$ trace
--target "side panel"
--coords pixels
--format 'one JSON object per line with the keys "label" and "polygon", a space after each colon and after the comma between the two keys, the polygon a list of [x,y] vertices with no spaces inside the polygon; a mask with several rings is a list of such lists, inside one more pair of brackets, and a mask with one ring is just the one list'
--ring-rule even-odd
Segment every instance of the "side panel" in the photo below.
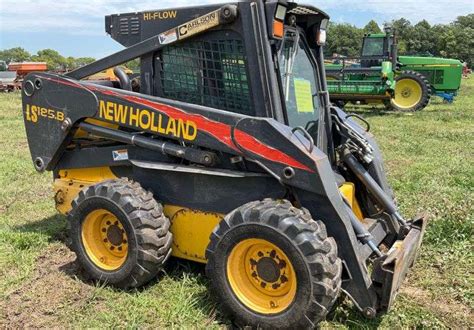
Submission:
{"label": "side panel", "polygon": [[206,263],[205,252],[210,240],[210,235],[215,228],[225,215],[212,212],[207,212],[171,205],[164,205],[164,214],[170,219],[171,225],[170,230],[173,234],[173,238],[172,255],[176,257],[191,260],[202,263]]}
{"label": "side panel", "polygon": [[462,64],[459,60],[442,58],[432,57],[399,56],[399,60],[403,65],[402,70],[411,70],[416,71],[424,75],[429,81],[433,88],[437,91],[456,92],[460,87],[462,76]]}

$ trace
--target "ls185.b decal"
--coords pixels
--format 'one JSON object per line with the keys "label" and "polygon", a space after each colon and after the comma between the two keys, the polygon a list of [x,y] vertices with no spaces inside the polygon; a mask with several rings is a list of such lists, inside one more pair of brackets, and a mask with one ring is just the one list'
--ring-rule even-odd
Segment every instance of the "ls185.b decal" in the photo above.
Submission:
{"label": "ls185.b decal", "polygon": [[53,120],[63,121],[65,117],[63,112],[56,110],[34,105],[26,104],[25,115],[26,120],[35,123],[41,118]]}

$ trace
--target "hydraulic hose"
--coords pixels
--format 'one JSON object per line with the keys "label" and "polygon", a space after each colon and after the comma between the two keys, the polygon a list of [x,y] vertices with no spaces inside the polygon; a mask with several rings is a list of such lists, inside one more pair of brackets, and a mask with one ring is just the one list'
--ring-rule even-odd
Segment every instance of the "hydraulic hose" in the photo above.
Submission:
{"label": "hydraulic hose", "polygon": [[395,217],[402,227],[407,228],[407,223],[399,213],[397,207],[393,201],[373,178],[369,173],[357,160],[348,149],[344,149],[342,153],[344,163],[348,166],[357,177],[364,185],[379,204],[386,212]]}
{"label": "hydraulic hose", "polygon": [[350,219],[352,226],[357,237],[363,244],[367,244],[378,257],[384,256],[373,241],[373,237],[372,236],[365,228],[362,224],[355,216],[352,210],[349,206],[346,199],[344,198],[343,198],[346,204],[346,206]]}
{"label": "hydraulic hose", "polygon": [[137,146],[147,149],[161,152],[168,155],[185,159],[197,163],[208,166],[212,166],[216,162],[216,157],[214,153],[191,148],[185,147],[172,143],[164,141],[158,139],[154,139],[142,136],[139,134],[131,134],[127,132],[112,129],[83,122],[78,126],[85,131],[94,135],[115,141]]}

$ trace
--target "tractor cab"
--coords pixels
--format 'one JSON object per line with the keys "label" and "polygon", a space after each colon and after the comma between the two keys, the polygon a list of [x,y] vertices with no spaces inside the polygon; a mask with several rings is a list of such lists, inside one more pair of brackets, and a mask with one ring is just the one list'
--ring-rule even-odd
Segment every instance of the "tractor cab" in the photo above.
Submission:
{"label": "tractor cab", "polygon": [[[396,40],[391,28],[386,25],[384,32],[386,33],[366,34],[364,37],[362,42],[361,57],[361,67],[372,67],[381,66],[383,61],[392,61],[392,64],[396,64],[396,59],[397,55],[396,48],[396,44],[394,44],[395,39]],[[396,66],[393,67],[395,70]]]}

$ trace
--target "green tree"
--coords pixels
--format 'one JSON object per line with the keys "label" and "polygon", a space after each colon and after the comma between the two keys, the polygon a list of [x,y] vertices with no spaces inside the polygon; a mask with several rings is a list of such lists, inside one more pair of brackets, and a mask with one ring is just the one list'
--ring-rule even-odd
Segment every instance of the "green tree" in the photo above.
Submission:
{"label": "green tree", "polygon": [[56,50],[50,49],[45,49],[37,52],[37,54],[32,57],[33,60],[37,62],[46,62],[48,67],[48,70],[66,70],[68,62],[67,59],[60,54]]}
{"label": "green tree", "polygon": [[27,61],[31,59],[31,56],[29,52],[24,49],[20,47],[16,47],[14,48],[6,49],[0,51],[0,60],[2,60],[8,63],[13,62],[20,62]]}
{"label": "green tree", "polygon": [[374,20],[372,20],[368,22],[363,29],[363,32],[367,34],[370,33],[382,33],[382,31],[379,26],[377,22]]}
{"label": "green tree", "polygon": [[336,53],[340,55],[349,56],[360,56],[361,43],[362,39],[364,33],[363,30],[353,25],[345,23],[340,24],[334,23],[330,23],[328,30],[328,40],[326,48],[326,54],[330,56]]}
{"label": "green tree", "polygon": [[[407,53],[414,55],[436,55],[440,52],[437,46],[439,42],[439,33],[435,33],[435,28],[430,25],[426,20],[423,20],[414,25],[409,36],[404,37],[407,47]],[[436,27],[437,30],[441,29],[441,25]]]}
{"label": "green tree", "polygon": [[95,61],[95,58],[89,57],[80,57],[75,59],[75,68],[77,68],[91,63]]}
{"label": "green tree", "polygon": [[140,70],[140,59],[136,58],[138,59],[135,59],[126,63],[125,64],[126,67],[133,71],[137,71]]}
{"label": "green tree", "polygon": [[461,60],[466,62],[470,66],[474,66],[474,13],[464,16],[459,16],[456,21],[452,23],[450,27],[454,36],[455,44],[452,48],[446,48],[447,53]]}
{"label": "green tree", "polygon": [[397,20],[393,20],[389,25],[391,25],[396,32],[400,40],[404,40],[405,41],[409,39],[413,28],[411,24],[411,22],[404,18],[401,18]]}

